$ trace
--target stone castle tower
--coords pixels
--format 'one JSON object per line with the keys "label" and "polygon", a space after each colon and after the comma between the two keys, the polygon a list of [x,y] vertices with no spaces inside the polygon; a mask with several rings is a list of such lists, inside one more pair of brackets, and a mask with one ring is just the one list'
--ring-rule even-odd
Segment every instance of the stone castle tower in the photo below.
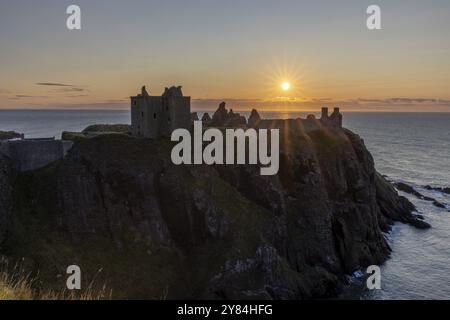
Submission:
{"label": "stone castle tower", "polygon": [[333,128],[342,128],[342,123],[343,117],[341,113],[340,114],[340,109],[339,107],[335,107],[333,112],[329,117],[328,114],[328,108],[323,106],[322,110],[322,114],[320,120],[323,124],[324,125]]}
{"label": "stone castle tower", "polygon": [[148,138],[157,138],[170,136],[173,131],[178,128],[190,129],[191,116],[190,111],[190,97],[184,97],[182,92],[181,87],[176,87],[166,88],[162,96],[150,96],[144,85],[140,94],[131,97],[131,130],[133,135]]}

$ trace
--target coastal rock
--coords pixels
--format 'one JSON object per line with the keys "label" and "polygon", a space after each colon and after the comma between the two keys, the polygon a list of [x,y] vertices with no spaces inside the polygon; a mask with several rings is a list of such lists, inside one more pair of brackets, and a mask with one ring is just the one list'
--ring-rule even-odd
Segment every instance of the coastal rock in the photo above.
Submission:
{"label": "coastal rock", "polygon": [[61,270],[74,261],[83,266],[84,277],[94,277],[99,268],[104,269],[105,281],[111,283],[116,297],[139,298],[154,298],[167,290],[169,298],[307,299],[337,295],[347,275],[373,264],[380,264],[389,257],[390,249],[383,234],[394,221],[402,221],[422,228],[428,225],[419,217],[413,215],[414,206],[375,171],[372,157],[358,136],[345,129],[319,130],[308,132],[284,131],[280,138],[280,172],[274,176],[259,176],[259,167],[251,165],[221,166],[174,166],[169,158],[173,143],[168,140],[137,139],[126,135],[107,135],[81,141],[74,146],[63,161],[19,180],[20,202],[16,203],[20,228],[16,226],[5,246],[10,253],[22,248],[17,255],[23,256],[24,252],[40,267],[40,275],[55,279],[55,270]]}
{"label": "coastal rock", "polygon": [[428,201],[432,202],[433,205],[439,208],[446,208],[446,206],[435,199],[430,197],[425,196],[420,193],[413,188],[413,187],[402,182],[396,182],[398,183],[394,183],[394,184],[398,190],[411,194],[422,200]]}
{"label": "coastal rock", "polygon": [[394,183],[395,187],[399,190],[413,195],[419,198],[423,199],[424,197],[423,195],[416,191],[413,187],[402,182],[398,182]]}
{"label": "coastal rock", "polygon": [[393,186],[383,177],[377,173],[375,177],[375,182],[377,189],[377,201],[382,214],[387,217],[391,221],[399,221],[407,223],[422,229],[426,229],[432,226],[413,215],[412,212],[416,210],[415,206],[404,197],[398,195]]}
{"label": "coastal rock", "polygon": [[434,200],[433,203],[433,205],[439,208],[447,209],[446,208],[446,206],[445,205],[441,203],[436,200]]}
{"label": "coastal rock", "polygon": [[431,187],[430,185],[426,185],[424,188],[428,190],[437,191],[448,194],[450,194],[450,188],[448,187],[443,188],[441,187]]}

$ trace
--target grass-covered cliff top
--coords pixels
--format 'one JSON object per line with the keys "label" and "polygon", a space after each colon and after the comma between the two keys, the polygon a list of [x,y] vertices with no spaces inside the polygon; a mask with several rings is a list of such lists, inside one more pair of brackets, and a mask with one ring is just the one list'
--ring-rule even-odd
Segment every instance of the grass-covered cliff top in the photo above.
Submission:
{"label": "grass-covered cliff top", "polygon": [[62,139],[77,142],[100,135],[107,134],[117,134],[130,135],[130,126],[125,124],[95,124],[87,127],[80,132],[76,132],[62,131]]}
{"label": "grass-covered cliff top", "polygon": [[89,126],[83,130],[81,132],[85,134],[91,132],[104,132],[125,133],[129,133],[130,126],[125,124],[95,124]]}
{"label": "grass-covered cliff top", "polygon": [[23,134],[17,133],[19,132],[11,131],[0,131],[0,141],[3,140],[14,139],[19,138],[23,138]]}

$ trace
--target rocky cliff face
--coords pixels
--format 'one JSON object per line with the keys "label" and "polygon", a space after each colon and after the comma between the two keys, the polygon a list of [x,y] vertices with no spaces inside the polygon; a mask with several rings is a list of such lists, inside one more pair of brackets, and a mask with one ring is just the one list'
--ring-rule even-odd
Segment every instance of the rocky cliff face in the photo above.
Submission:
{"label": "rocky cliff face", "polygon": [[400,197],[385,179],[376,173],[372,157],[358,136],[347,130],[321,130],[308,133],[288,132],[281,135],[281,154],[280,173],[275,176],[259,176],[259,168],[251,166],[174,166],[170,160],[171,144],[167,141],[154,141],[122,136],[102,136],[76,144],[64,161],[54,166],[19,179],[17,190],[26,195],[15,208],[15,228],[5,245],[12,256],[15,248],[22,248],[19,254],[28,255],[31,265],[53,282],[67,264],[80,264],[89,279],[102,267],[102,279],[112,287],[116,297],[220,298],[297,299],[329,296],[337,293],[344,280],[344,275],[372,264],[380,264],[388,258],[390,250],[383,234],[395,220],[412,223],[419,227],[427,227],[426,223],[411,214],[413,207],[405,198]]}
{"label": "rocky cliff face", "polygon": [[0,153],[0,243],[4,240],[5,234],[10,221],[13,203],[12,190],[13,181],[15,174],[15,170],[14,170],[10,159]]}

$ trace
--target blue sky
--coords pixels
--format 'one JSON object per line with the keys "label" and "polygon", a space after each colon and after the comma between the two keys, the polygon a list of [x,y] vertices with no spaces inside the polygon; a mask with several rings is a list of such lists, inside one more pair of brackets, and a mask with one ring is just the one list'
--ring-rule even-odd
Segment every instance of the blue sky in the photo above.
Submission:
{"label": "blue sky", "polygon": [[[79,106],[118,107],[127,105],[127,97],[137,92],[144,83],[157,95],[168,85],[183,85],[184,91],[206,107],[222,99],[230,100],[236,107],[254,105],[276,107],[281,103],[298,108],[315,107],[328,101],[363,109],[390,105],[392,109],[412,107],[416,110],[446,110],[450,96],[450,1],[422,1],[414,0],[368,1],[232,0],[228,1],[202,0],[167,1],[143,0],[118,1],[114,0],[75,0],[71,1],[45,0],[0,0],[0,107],[75,107]],[[82,31],[68,31],[65,25],[66,7],[71,4],[80,5],[82,14]],[[378,4],[382,11],[382,30],[370,31],[366,28],[366,8],[371,4]],[[288,93],[279,91],[282,80],[292,82],[292,90]]]}

